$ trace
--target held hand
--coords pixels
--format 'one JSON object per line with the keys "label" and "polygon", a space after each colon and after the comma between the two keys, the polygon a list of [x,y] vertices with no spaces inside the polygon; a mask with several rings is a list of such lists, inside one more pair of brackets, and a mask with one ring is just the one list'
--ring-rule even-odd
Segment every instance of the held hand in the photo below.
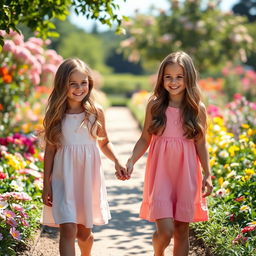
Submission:
{"label": "held hand", "polygon": [[128,159],[126,166],[127,170],[127,174],[129,177],[130,178],[133,171],[133,168],[134,164],[132,160],[130,159]]}
{"label": "held hand", "polygon": [[43,191],[42,197],[43,201],[44,204],[50,207],[52,207],[52,190],[51,185],[46,185],[48,186],[44,186]]}
{"label": "held hand", "polygon": [[211,176],[209,175],[205,175],[202,182],[202,187],[203,197],[207,197],[208,196],[212,193],[213,187],[211,179]]}
{"label": "held hand", "polygon": [[120,165],[119,161],[116,161],[115,163],[115,167],[116,171],[115,174],[117,178],[118,179],[120,180],[124,180],[128,179],[126,168],[121,164]]}

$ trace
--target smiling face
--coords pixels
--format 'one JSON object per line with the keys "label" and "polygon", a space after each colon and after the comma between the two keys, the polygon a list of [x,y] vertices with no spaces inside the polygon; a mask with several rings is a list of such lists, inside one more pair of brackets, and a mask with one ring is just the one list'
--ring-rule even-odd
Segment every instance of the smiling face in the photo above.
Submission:
{"label": "smiling face", "polygon": [[70,78],[68,82],[68,92],[67,97],[69,105],[79,103],[81,103],[84,98],[85,98],[89,91],[89,82],[88,77],[85,73],[78,70],[75,70],[70,76]]}
{"label": "smiling face", "polygon": [[169,94],[169,98],[171,99],[178,98],[182,98],[184,94],[186,88],[185,83],[184,71],[182,67],[177,63],[172,63],[174,64],[169,64],[165,67],[163,77],[163,84],[165,89]]}

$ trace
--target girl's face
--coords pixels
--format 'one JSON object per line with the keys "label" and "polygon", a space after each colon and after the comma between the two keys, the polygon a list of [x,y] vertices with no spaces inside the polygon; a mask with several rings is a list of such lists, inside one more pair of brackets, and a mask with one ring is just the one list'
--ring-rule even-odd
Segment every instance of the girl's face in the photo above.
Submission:
{"label": "girl's face", "polygon": [[166,89],[169,94],[170,98],[177,96],[183,96],[186,88],[184,80],[184,71],[182,67],[179,64],[175,63],[174,64],[170,64],[166,66],[164,70],[163,81],[164,88]]}
{"label": "girl's face", "polygon": [[73,103],[77,102],[81,103],[81,101],[85,98],[89,91],[89,83],[88,76],[82,72],[78,70],[75,70],[71,75],[68,84],[68,92],[67,96],[69,104],[70,103],[74,102]]}

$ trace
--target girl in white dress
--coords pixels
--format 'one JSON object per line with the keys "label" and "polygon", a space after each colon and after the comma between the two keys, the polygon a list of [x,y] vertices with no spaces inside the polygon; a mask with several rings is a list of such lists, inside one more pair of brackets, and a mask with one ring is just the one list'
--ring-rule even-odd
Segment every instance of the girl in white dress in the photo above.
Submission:
{"label": "girl in white dress", "polygon": [[93,225],[102,225],[107,223],[110,218],[109,208],[106,196],[106,190],[104,182],[104,176],[102,172],[100,155],[96,142],[101,150],[110,160],[114,161],[117,177],[123,178],[126,170],[120,163],[108,138],[105,127],[104,114],[101,108],[95,105],[91,97],[91,92],[93,88],[93,81],[89,67],[79,59],[67,59],[61,64],[56,73],[54,83],[54,87],[49,99],[46,114],[44,121],[44,129],[46,145],[44,160],[44,177],[43,200],[44,205],[43,216],[43,224],[51,226],[60,226],[60,242],[59,247],[61,256],[75,256],[75,240],[77,237],[82,256],[89,256],[93,243],[93,238],[91,230]]}

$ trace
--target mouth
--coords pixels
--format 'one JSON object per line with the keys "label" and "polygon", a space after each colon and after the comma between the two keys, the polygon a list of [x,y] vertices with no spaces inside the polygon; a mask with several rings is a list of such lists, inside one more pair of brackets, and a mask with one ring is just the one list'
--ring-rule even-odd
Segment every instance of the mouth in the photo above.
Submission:
{"label": "mouth", "polygon": [[168,87],[172,90],[175,90],[179,88],[179,86],[170,86]]}
{"label": "mouth", "polygon": [[80,93],[73,93],[74,96],[81,96],[85,93],[82,92]]}

